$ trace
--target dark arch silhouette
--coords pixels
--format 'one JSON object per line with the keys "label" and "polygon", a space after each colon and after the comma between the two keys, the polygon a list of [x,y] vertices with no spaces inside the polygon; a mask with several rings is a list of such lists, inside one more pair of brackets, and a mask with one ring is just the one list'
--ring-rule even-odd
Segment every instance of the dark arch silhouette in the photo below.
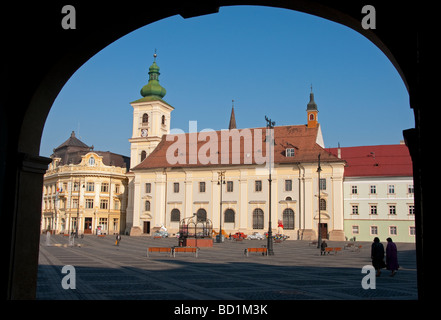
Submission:
{"label": "dark arch silhouette", "polygon": [[423,88],[427,88],[427,82],[419,75],[423,65],[419,62],[426,57],[423,49],[425,30],[421,25],[417,34],[415,15],[427,4],[423,1],[410,5],[391,4],[386,1],[368,1],[376,10],[377,29],[364,30],[361,25],[363,1],[301,0],[235,0],[177,1],[164,0],[131,3],[127,1],[115,5],[90,1],[75,2],[77,17],[75,30],[64,30],[61,25],[63,1],[58,4],[37,1],[29,3],[10,2],[1,6],[5,16],[1,19],[2,41],[2,58],[0,103],[2,115],[0,119],[0,215],[2,226],[1,242],[4,247],[2,261],[8,272],[2,272],[2,291],[4,299],[35,299],[42,182],[49,159],[39,156],[40,143],[44,125],[53,102],[63,86],[78,68],[95,54],[114,41],[140,27],[170,16],[178,14],[185,18],[217,12],[219,7],[230,5],[260,5],[285,8],[312,14],[347,26],[362,34],[371,41],[388,57],[399,73],[409,92],[410,103],[415,115],[415,127],[402,132],[409,147],[414,166],[416,231],[419,298],[423,300],[425,291],[435,290],[434,286],[423,279],[428,257],[424,254],[428,244],[423,245],[422,236],[426,226],[435,223],[435,215],[425,215],[423,220],[423,213],[428,212],[435,199],[422,195],[430,189],[425,173],[430,167],[431,152],[422,142],[430,139],[433,119],[429,105],[423,105]]}

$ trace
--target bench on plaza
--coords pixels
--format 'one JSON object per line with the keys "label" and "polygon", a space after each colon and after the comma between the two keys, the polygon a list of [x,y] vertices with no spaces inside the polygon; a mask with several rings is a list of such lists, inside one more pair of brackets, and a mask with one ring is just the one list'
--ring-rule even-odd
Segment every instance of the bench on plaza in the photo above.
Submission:
{"label": "bench on plaza", "polygon": [[268,255],[268,252],[266,247],[261,247],[259,248],[247,248],[244,250],[244,254],[248,257],[250,252],[261,253],[263,255]]}
{"label": "bench on plaza", "polygon": [[163,237],[161,236],[155,236],[152,238],[157,239],[161,239]]}
{"label": "bench on plaza", "polygon": [[198,257],[198,253],[199,249],[198,247],[174,247],[173,250],[173,257],[175,257],[175,253],[178,252],[184,252],[195,253],[195,257]]}
{"label": "bench on plaza", "polygon": [[147,251],[147,257],[149,257],[149,253],[155,252],[162,253],[169,253],[170,257],[172,254],[172,248],[168,247],[149,247]]}
{"label": "bench on plaza", "polygon": [[325,250],[325,254],[329,254],[328,255],[331,253],[338,254],[336,253],[342,250],[342,248],[340,247],[326,247]]}

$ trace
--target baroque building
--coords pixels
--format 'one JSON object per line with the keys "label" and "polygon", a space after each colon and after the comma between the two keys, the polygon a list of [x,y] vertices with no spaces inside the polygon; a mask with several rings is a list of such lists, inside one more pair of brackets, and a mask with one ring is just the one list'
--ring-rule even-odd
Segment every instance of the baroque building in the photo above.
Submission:
{"label": "baroque building", "polygon": [[129,167],[129,158],[124,156],[107,151],[94,151],[93,146],[89,146],[80,141],[72,131],[71,136],[63,143],[53,150],[52,161],[44,176],[41,225],[41,230],[67,234],[73,233],[82,234],[112,234],[124,232],[126,227],[127,187],[128,180],[126,174]]}
{"label": "baroque building", "polygon": [[[177,232],[182,219],[194,216],[200,221],[211,220],[214,231],[220,227],[228,233],[242,232],[247,233],[268,231],[270,211],[273,232],[278,233],[278,226],[283,226],[283,233],[294,239],[317,239],[319,226],[323,237],[332,240],[344,240],[343,197],[343,180],[345,161],[326,150],[318,117],[317,105],[312,91],[305,115],[306,124],[283,126],[275,126],[272,130],[265,127],[237,129],[233,106],[230,118],[229,128],[224,130],[186,133],[170,133],[171,113],[175,109],[162,99],[167,91],[159,83],[159,69],[155,60],[149,70],[149,81],[141,90],[142,98],[131,103],[133,110],[133,130],[131,140],[131,160],[129,176],[129,201],[127,211],[127,233],[134,235],[149,235],[163,225],[172,234]],[[271,201],[269,201],[269,172],[271,168]],[[321,170],[319,180],[317,171],[319,154]],[[219,183],[221,175],[225,184]]]}

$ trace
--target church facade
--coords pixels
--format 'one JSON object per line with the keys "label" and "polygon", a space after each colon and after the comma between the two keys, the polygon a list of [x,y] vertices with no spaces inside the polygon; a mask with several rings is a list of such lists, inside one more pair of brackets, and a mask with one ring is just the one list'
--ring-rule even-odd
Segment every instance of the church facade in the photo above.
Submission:
{"label": "church facade", "polygon": [[[323,237],[332,240],[344,240],[343,191],[344,161],[325,149],[314,96],[311,92],[305,116],[306,124],[282,126],[237,129],[233,106],[228,130],[182,133],[170,132],[173,107],[163,100],[166,92],[159,83],[159,69],[155,60],[149,70],[149,81],[141,90],[142,98],[131,103],[133,110],[133,125],[132,136],[129,140],[131,145],[131,160],[128,175],[128,201],[126,225],[126,232],[131,235],[150,235],[162,226],[168,229],[169,235],[178,232],[179,223],[182,219],[194,216],[200,221],[210,220],[216,232],[221,228],[228,234],[239,232],[249,234],[256,232],[263,233],[267,231],[270,219],[273,233],[281,232],[293,239],[317,239],[319,225]],[[271,182],[271,200],[268,194]]]}

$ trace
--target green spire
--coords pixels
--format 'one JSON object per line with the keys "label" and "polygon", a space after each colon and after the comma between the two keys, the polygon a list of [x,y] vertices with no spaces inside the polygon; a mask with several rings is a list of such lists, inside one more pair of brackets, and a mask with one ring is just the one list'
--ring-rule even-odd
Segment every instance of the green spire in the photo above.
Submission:
{"label": "green spire", "polygon": [[166,92],[166,89],[162,87],[159,83],[159,74],[160,76],[158,64],[157,66],[156,61],[156,60],[157,55],[155,49],[154,60],[153,64],[150,66],[149,71],[149,79],[148,84],[144,85],[140,92],[142,96],[153,100],[155,98],[161,99],[165,96]]}

